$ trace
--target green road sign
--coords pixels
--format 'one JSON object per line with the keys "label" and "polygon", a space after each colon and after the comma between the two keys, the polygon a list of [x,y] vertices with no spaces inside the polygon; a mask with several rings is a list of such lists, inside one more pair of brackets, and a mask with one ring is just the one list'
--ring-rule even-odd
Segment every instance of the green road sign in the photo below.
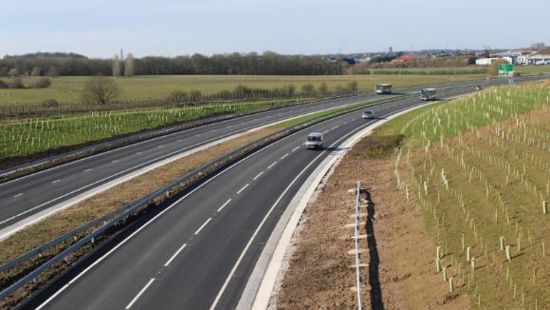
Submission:
{"label": "green road sign", "polygon": [[501,75],[505,75],[509,76],[513,75],[514,67],[512,64],[499,64],[498,67],[498,74]]}

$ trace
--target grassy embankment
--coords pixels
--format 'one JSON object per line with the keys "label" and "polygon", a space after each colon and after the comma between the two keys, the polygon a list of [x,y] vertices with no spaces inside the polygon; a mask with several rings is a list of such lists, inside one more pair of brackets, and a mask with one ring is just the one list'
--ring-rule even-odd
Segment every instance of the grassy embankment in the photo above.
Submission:
{"label": "grassy embankment", "polygon": [[423,207],[426,227],[433,235],[442,253],[441,258],[436,258],[436,247],[433,248],[433,272],[439,259],[442,273],[445,269],[448,278],[453,278],[454,294],[469,294],[474,305],[489,309],[518,308],[542,309],[550,304],[550,83],[543,82],[515,87],[501,87],[449,102],[423,108],[398,118],[377,130],[375,136],[383,137],[403,134],[405,138],[403,146],[395,161],[394,180],[401,191],[402,199],[418,203]]}
{"label": "grassy embankment", "polygon": [[[322,83],[326,83],[329,91],[335,90],[338,86],[345,87],[350,81],[357,81],[359,90],[372,90],[377,83],[386,82],[391,83],[396,87],[401,87],[466,79],[472,76],[446,76],[442,75],[434,76],[409,76],[405,77],[397,76],[342,75],[326,76],[237,76],[233,75],[223,76],[190,75],[185,76],[138,76],[130,78],[121,78],[115,79],[121,91],[120,99],[124,101],[159,99],[165,98],[175,91],[185,91],[198,90],[205,94],[210,94],[225,90],[231,91],[238,85],[242,85],[255,88],[270,89],[279,88],[286,85],[294,85],[298,91],[305,83],[310,83],[317,89]],[[51,87],[40,89],[0,89],[0,106],[19,105],[39,105],[46,99],[54,99],[62,105],[78,105],[81,101],[81,92],[88,77],[60,77],[52,79]]]}
{"label": "grassy embankment", "polygon": [[10,158],[18,158],[49,151],[104,139],[181,122],[194,120],[212,115],[251,111],[264,109],[269,107],[289,105],[298,102],[294,99],[238,103],[209,104],[193,107],[169,108],[152,108],[102,112],[91,112],[83,114],[27,119],[6,119],[0,122],[0,161]]}

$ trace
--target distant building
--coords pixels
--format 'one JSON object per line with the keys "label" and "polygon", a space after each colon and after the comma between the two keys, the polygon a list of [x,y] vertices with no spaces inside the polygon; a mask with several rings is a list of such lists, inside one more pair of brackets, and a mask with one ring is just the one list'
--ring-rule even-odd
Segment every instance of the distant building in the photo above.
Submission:
{"label": "distant building", "polygon": [[534,54],[536,55],[526,55],[518,56],[517,61],[518,64],[523,65],[539,65],[550,64],[550,55],[538,54]]}
{"label": "distant building", "polygon": [[483,66],[488,66],[492,64],[494,62],[498,60],[505,60],[509,63],[513,63],[513,58],[511,57],[502,57],[500,58],[495,57],[491,58],[482,58],[476,59],[476,65]]}
{"label": "distant building", "polygon": [[394,62],[408,62],[413,60],[418,59],[418,57],[417,55],[409,54],[408,55],[404,55],[396,58],[391,61]]}

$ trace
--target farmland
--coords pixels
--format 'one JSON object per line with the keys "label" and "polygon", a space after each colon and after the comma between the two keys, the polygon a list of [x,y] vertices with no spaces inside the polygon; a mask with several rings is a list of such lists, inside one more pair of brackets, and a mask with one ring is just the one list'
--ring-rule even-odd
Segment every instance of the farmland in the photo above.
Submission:
{"label": "farmland", "polygon": [[420,205],[423,210],[426,227],[437,241],[433,248],[433,270],[441,273],[441,285],[449,287],[449,279],[453,280],[454,294],[467,294],[475,306],[491,309],[499,309],[503,307],[540,309],[550,304],[550,254],[548,248],[550,241],[550,114],[550,84],[546,82],[513,87],[502,87],[489,90],[444,104],[427,107],[405,115],[380,128],[375,134],[380,137],[399,134],[406,136],[404,144],[394,161],[394,180],[403,200]]}
{"label": "farmland", "polygon": [[[180,76],[138,76],[130,78],[117,78],[116,82],[121,90],[120,101],[131,101],[161,99],[165,98],[174,91],[186,91],[197,90],[205,94],[210,94],[225,90],[232,90],[239,85],[257,88],[270,89],[281,87],[285,85],[293,85],[299,90],[305,83],[311,83],[316,89],[325,82],[330,92],[338,87],[344,87],[351,81],[357,81],[359,90],[372,90],[375,84],[382,82],[392,83],[396,87],[400,87],[433,83],[461,80],[473,77],[467,75],[453,76],[437,75],[439,76],[413,75],[404,77],[398,76],[342,75],[314,76],[273,76],[219,75],[184,75]],[[62,105],[81,105],[81,92],[88,77],[59,77],[52,79],[52,84],[49,88],[33,89],[0,89],[0,106],[38,105],[47,99],[54,99]],[[9,78],[0,78],[7,81]]]}

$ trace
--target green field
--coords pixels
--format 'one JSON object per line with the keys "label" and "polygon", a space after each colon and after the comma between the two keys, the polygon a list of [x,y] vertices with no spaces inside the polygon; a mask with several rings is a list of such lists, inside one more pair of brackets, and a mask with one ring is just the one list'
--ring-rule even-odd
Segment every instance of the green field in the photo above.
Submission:
{"label": "green field", "polygon": [[542,65],[540,66],[515,66],[514,69],[518,72],[522,73],[523,74],[533,74],[550,73],[550,65]]}
{"label": "green field", "polygon": [[43,152],[80,144],[95,141],[139,131],[215,115],[239,112],[244,112],[294,104],[299,101],[293,99],[283,100],[213,104],[173,108],[152,108],[102,112],[93,112],[75,115],[26,119],[7,119],[0,122],[0,162],[9,158],[20,158]]}
{"label": "green field", "polygon": [[444,67],[436,68],[438,67],[430,68],[419,67],[411,68],[376,68],[368,69],[369,73],[375,75],[487,75],[488,67],[470,66],[466,67]]}
{"label": "green field", "polygon": [[[405,142],[396,160],[394,173],[397,187],[402,191],[403,199],[417,201],[424,210],[426,226],[442,250],[441,265],[453,281],[456,294],[469,294],[472,304],[485,309],[542,309],[550,303],[550,82],[519,86],[491,89],[460,99],[434,105],[411,112],[390,122],[375,132],[377,136],[404,134]],[[546,203],[548,211],[545,215],[543,210]],[[470,262],[465,256],[470,251]],[[436,258],[434,247],[434,272]],[[509,247],[509,258],[505,251]]]}
{"label": "green field", "polygon": [[[121,90],[120,99],[124,101],[155,99],[161,99],[166,97],[172,92],[178,90],[183,91],[198,90],[205,94],[215,93],[224,90],[233,90],[238,84],[256,88],[271,89],[291,84],[299,91],[303,84],[310,83],[317,88],[325,82],[329,90],[335,90],[338,86],[344,87],[351,81],[357,81],[359,90],[372,90],[377,83],[387,82],[399,87],[460,80],[471,78],[471,76],[418,76],[414,75],[406,76],[391,76],[345,75],[320,76],[220,76],[189,75],[185,76],[138,76],[130,78],[121,78],[115,79]],[[41,89],[0,89],[0,106],[29,105],[39,104],[46,99],[53,99],[64,105],[70,105],[81,104],[81,94],[84,84],[88,77],[59,77],[52,79],[52,87]],[[7,77],[2,79],[7,81]]]}

